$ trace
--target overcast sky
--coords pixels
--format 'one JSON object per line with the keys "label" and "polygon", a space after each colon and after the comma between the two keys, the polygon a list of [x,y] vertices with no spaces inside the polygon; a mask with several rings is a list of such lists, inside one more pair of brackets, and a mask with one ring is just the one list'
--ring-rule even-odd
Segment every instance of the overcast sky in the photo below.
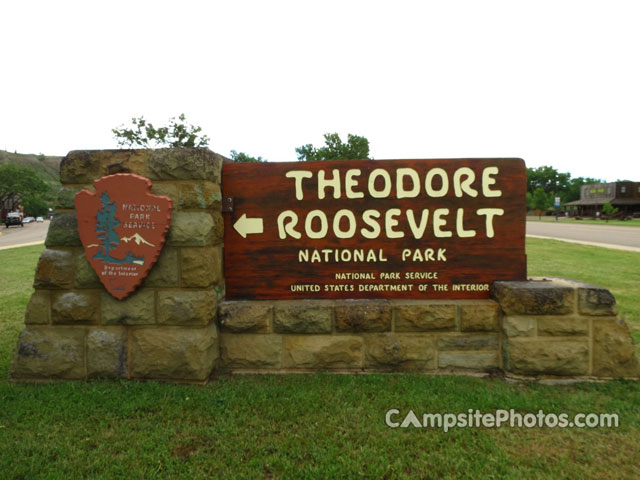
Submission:
{"label": "overcast sky", "polygon": [[295,147],[308,143],[321,144],[323,132],[354,133],[369,138],[373,158],[522,157],[531,168],[549,164],[574,176],[640,179],[640,2],[634,1],[366,1],[134,1],[21,1],[0,2],[0,92],[0,148],[11,151],[63,155],[70,150],[116,148],[111,129],[141,115],[159,125],[182,113],[211,137],[211,149],[227,156],[231,148],[274,161],[296,161]]}

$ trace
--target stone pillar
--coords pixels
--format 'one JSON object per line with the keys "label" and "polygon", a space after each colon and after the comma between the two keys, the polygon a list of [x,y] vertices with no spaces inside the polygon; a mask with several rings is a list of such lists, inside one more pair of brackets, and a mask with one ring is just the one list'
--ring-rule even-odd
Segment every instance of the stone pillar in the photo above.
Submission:
{"label": "stone pillar", "polygon": [[636,378],[640,377],[640,367],[628,326],[618,317],[615,299],[609,291],[603,288],[560,278],[548,278],[523,282],[495,282],[492,288],[492,295],[499,303],[502,311],[503,348],[503,368],[508,373],[525,376],[541,376],[614,378],[619,377]]}
{"label": "stone pillar", "polygon": [[[13,379],[82,379],[98,377],[160,379],[201,382],[209,377],[218,360],[217,303],[224,295],[222,263],[223,222],[221,212],[221,169],[223,158],[207,149],[160,149],[156,150],[124,150],[72,151],[62,160],[60,176],[63,185],[45,243],[46,248],[39,259],[34,284],[35,291],[28,305],[25,317],[26,328],[20,335],[11,370]],[[98,178],[115,173],[135,173],[153,181],[152,193],[171,197],[173,204],[171,225],[165,246],[156,264],[136,292],[121,302],[106,292],[86,259],[79,239],[73,197],[81,188],[93,191],[92,182]]]}

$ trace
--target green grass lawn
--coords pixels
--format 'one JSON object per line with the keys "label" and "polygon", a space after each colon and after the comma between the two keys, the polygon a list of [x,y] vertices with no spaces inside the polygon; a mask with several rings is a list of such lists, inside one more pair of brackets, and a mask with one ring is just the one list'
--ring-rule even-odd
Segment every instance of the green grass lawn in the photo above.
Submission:
{"label": "green grass lawn", "polygon": [[[419,375],[293,375],[223,376],[202,387],[144,382],[110,381],[70,382],[47,384],[11,384],[6,380],[11,353],[22,325],[22,315],[31,290],[34,267],[42,246],[0,251],[0,478],[301,478],[640,478],[640,382],[623,381],[555,386],[506,382],[502,379]],[[526,242],[531,275],[558,275],[608,286],[618,298],[621,310],[636,327],[639,322],[639,300],[632,287],[639,284],[640,254],[534,239]],[[437,429],[387,428],[384,413],[391,408],[422,413],[481,411],[512,408],[521,413],[619,413],[620,428],[570,429],[532,428],[489,428],[455,429],[446,433]]]}

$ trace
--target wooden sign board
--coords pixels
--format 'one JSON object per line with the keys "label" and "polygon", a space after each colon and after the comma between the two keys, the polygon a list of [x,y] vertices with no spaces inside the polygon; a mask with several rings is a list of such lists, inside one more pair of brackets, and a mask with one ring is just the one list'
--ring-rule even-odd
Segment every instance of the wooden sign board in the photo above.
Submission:
{"label": "wooden sign board", "polygon": [[489,298],[490,284],[496,280],[524,280],[526,276],[525,240],[525,214],[526,170],[522,159],[447,159],[437,160],[342,161],[278,163],[228,163],[223,166],[223,208],[225,221],[224,248],[226,295],[228,299],[370,299],[386,298],[419,299],[466,299]]}

